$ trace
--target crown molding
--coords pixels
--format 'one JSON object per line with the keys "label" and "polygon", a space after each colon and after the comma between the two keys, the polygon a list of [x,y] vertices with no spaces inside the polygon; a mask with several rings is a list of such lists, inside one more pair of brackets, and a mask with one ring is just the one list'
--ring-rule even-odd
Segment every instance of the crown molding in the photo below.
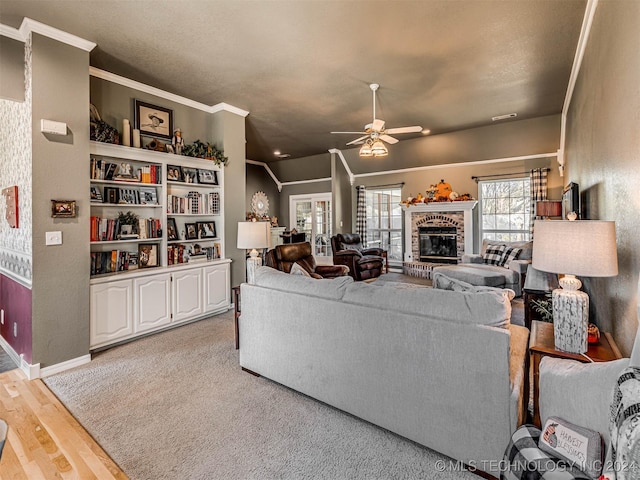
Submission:
{"label": "crown molding", "polygon": [[264,162],[246,159],[245,161],[247,164],[258,165],[256,166],[261,166],[265,169],[272,179],[276,185],[278,189],[279,193],[280,192],[282,191],[283,183],[279,181],[279,180],[267,164]]}
{"label": "crown molding", "polygon": [[348,175],[350,183],[353,186],[355,182],[355,177],[346,161],[346,160],[341,150],[335,148],[328,150],[332,154],[337,154],[340,158],[343,165]]}
{"label": "crown molding", "polygon": [[42,23],[26,17],[25,16],[19,30],[24,42],[27,39],[30,33],[36,33],[75,47],[85,51],[90,52],[96,47],[96,43],[86,40],[82,38]]}
{"label": "crown molding", "polygon": [[199,110],[209,113],[216,113],[222,111],[227,111],[234,114],[245,117],[249,114],[249,112],[225,103],[221,103],[211,106],[193,100],[182,96],[165,91],[160,89],[128,78],[94,67],[90,67],[89,74],[94,77],[98,78],[159,97],[177,103]]}
{"label": "crown molding", "polygon": [[24,39],[22,35],[19,30],[9,26],[0,23],[0,35],[17,41],[24,42]]}

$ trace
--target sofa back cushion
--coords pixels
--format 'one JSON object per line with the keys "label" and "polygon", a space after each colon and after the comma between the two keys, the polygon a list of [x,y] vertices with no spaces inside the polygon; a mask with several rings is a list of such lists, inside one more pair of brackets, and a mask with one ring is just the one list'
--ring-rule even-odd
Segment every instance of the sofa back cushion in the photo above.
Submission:
{"label": "sofa back cushion", "polygon": [[360,235],[351,233],[342,233],[337,235],[337,239],[339,250],[351,250],[362,251],[363,247]]}
{"label": "sofa back cushion", "polygon": [[522,250],[517,258],[520,260],[532,260],[533,241],[518,241],[510,242],[484,239],[482,243],[481,254],[484,255],[488,245],[503,245],[509,247],[521,248]]}
{"label": "sofa back cushion", "polygon": [[449,277],[442,273],[438,272],[433,272],[433,288],[437,289],[476,293],[481,292],[486,292],[486,291],[506,294],[509,301],[512,301],[515,296],[515,291],[508,288],[500,288],[488,286],[476,286],[464,281]]}
{"label": "sofa back cushion", "polygon": [[377,286],[378,285],[359,282],[347,285],[343,300],[345,302],[362,305],[389,311],[393,311],[411,314],[427,319],[432,319],[460,323],[486,325],[505,328],[510,324],[511,305],[507,292],[502,291],[462,292],[429,288],[418,288],[414,289]]}
{"label": "sofa back cushion", "polygon": [[257,269],[255,275],[255,285],[270,288],[278,290],[323,298],[334,300],[338,300],[342,299],[346,288],[349,284],[353,283],[353,279],[349,276],[343,276],[327,279],[319,279],[298,275],[291,275],[269,267],[263,266]]}

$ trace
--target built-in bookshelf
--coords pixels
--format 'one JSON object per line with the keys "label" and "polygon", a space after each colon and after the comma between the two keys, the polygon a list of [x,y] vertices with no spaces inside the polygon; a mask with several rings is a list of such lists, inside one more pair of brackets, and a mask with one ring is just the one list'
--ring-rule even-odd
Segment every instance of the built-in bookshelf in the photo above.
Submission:
{"label": "built-in bookshelf", "polygon": [[228,309],[230,302],[229,260],[224,257],[223,170],[210,161],[141,149],[91,141],[89,167],[91,224],[89,241],[91,254],[91,316],[90,343],[92,350],[126,340],[148,332],[164,329]]}

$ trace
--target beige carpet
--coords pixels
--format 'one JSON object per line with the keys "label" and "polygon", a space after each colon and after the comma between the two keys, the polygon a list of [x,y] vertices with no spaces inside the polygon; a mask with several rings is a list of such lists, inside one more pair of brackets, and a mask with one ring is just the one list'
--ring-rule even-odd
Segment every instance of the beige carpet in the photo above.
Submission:
{"label": "beige carpet", "polygon": [[268,380],[245,373],[238,367],[238,353],[233,346],[232,311],[219,316],[135,341],[97,354],[91,363],[45,379],[46,383],[95,439],[132,479],[433,479],[446,480],[479,478],[468,472],[442,470],[450,460],[432,451]]}

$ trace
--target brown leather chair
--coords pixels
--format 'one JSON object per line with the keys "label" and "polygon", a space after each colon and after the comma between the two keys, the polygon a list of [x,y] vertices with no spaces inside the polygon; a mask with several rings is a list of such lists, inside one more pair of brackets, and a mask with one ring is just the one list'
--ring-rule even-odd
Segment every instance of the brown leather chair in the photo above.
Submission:
{"label": "brown leather chair", "polygon": [[364,248],[359,234],[342,233],[332,237],[331,240],[333,252],[333,262],[337,265],[346,265],[350,269],[349,273],[356,281],[376,278],[382,274],[384,261],[383,256],[384,250],[377,248]]}
{"label": "brown leather chair", "polygon": [[277,269],[286,273],[290,273],[293,264],[296,263],[306,270],[313,278],[331,278],[348,275],[349,271],[349,267],[342,265],[317,265],[312,253],[311,243],[307,242],[301,242],[281,245],[278,245],[267,253],[265,257],[265,265]]}

